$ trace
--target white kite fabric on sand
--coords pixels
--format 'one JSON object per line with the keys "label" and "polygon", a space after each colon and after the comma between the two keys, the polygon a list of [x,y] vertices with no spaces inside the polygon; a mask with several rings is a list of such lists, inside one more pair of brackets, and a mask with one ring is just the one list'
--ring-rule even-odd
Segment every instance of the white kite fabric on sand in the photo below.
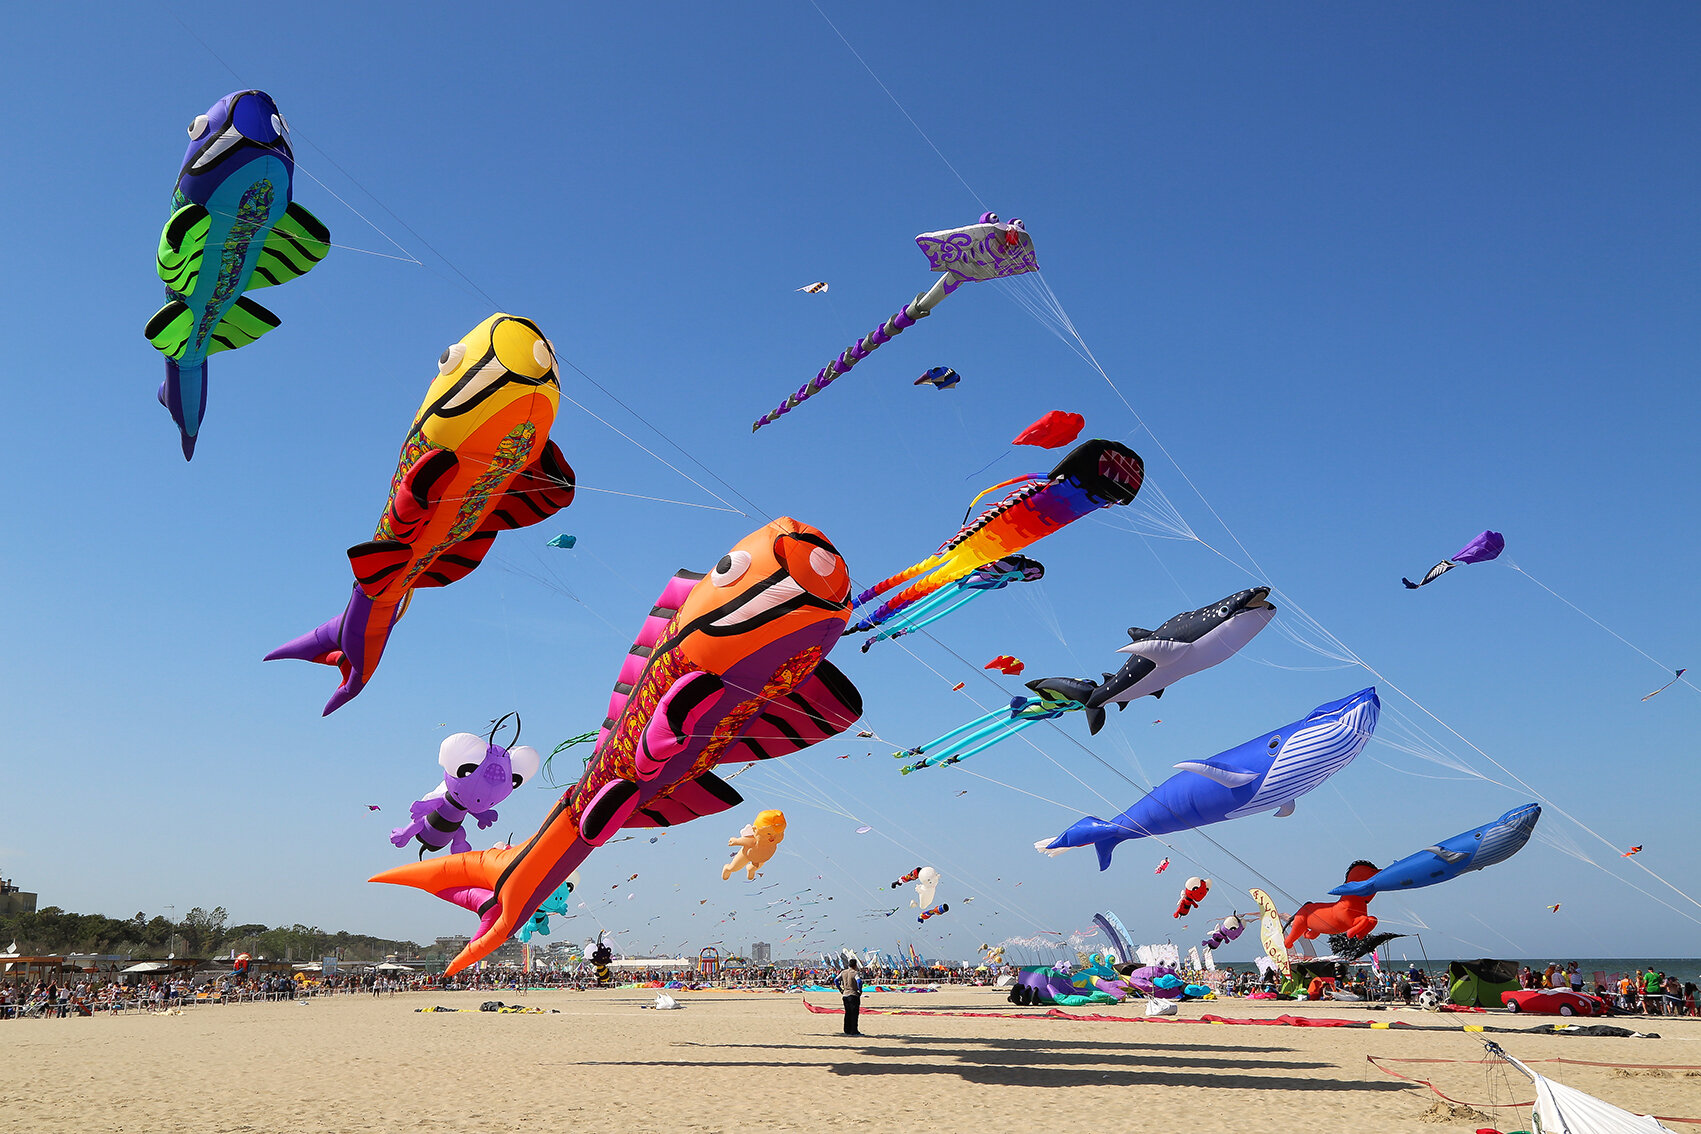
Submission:
{"label": "white kite fabric on sand", "polygon": [[1535,1087],[1536,1098],[1532,1119],[1534,1134],[1671,1134],[1671,1129],[1651,1116],[1638,1115],[1607,1103],[1584,1092],[1546,1078],[1505,1053],[1497,1044],[1489,1043],[1486,1047],[1490,1053],[1503,1059],[1529,1078]]}

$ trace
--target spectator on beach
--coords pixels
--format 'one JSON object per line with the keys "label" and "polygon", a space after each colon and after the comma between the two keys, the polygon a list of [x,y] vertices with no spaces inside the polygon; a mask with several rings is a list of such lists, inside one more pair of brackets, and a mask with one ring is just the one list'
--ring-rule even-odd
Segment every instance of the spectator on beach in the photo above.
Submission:
{"label": "spectator on beach", "polygon": [[1573,992],[1581,994],[1583,989],[1584,978],[1577,961],[1573,960],[1567,965],[1567,974],[1569,986]]}
{"label": "spectator on beach", "polygon": [[845,968],[838,973],[838,985],[842,995],[844,1010],[844,1023],[843,1034],[850,1036],[860,1036],[859,1021],[860,1002],[862,987],[858,962],[855,957],[849,957],[846,962]]}
{"label": "spectator on beach", "polygon": [[1651,1015],[1659,1014],[1662,995],[1662,982],[1661,975],[1650,967],[1643,976],[1643,1008],[1644,1014]]}

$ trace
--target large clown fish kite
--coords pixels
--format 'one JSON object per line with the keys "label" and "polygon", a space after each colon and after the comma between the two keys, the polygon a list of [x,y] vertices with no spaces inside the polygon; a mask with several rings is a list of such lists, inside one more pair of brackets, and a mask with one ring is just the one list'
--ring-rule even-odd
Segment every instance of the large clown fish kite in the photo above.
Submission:
{"label": "large clown fish kite", "polygon": [[1038,270],[1033,243],[1020,219],[1001,223],[995,213],[984,213],[977,223],[956,229],[921,234],[915,238],[934,271],[944,274],[927,292],[918,295],[891,318],[852,345],[772,411],[755,420],[753,432],[773,422],[826,387],[877,348],[928,315],[936,305],[965,283],[1007,277]]}
{"label": "large clown fish kite", "polygon": [[565,794],[525,845],[428,860],[388,871],[371,880],[422,888],[479,915],[478,933],[447,968],[453,974],[487,955],[515,931],[586,857],[625,827],[669,827],[741,804],[740,793],[714,772],[718,765],[772,758],[800,750],[845,731],[861,713],[861,695],[826,658],[848,618],[849,570],[833,545],[814,528],[784,516],[749,535],[726,554],[708,576],[682,570],[665,588],[625,660],[595,749],[579,781]]}
{"label": "large clown fish kite", "polygon": [[[866,632],[985,565],[1019,552],[1054,531],[1098,509],[1132,502],[1143,483],[1144,465],[1138,454],[1119,442],[1095,439],[1076,447],[1045,477],[1018,477],[1020,485],[946,541],[934,555],[860,593],[854,602],[864,611],[846,633]],[[994,489],[1019,483],[1010,480]],[[885,596],[876,608],[867,606]]]}
{"label": "large clown fish kite", "polygon": [[306,273],[329,252],[330,234],[324,223],[292,199],[293,158],[283,117],[268,93],[249,89],[227,95],[189,125],[190,142],[173,192],[172,212],[161,235],[156,258],[158,274],[165,283],[167,302],[148,321],[144,334],[166,357],[166,378],[157,395],[178,426],[184,458],[192,458],[206,405],[206,360],[211,353],[245,346],[281,324],[279,318],[243,293],[253,289],[282,283]]}
{"label": "large clown fish kite", "polygon": [[438,370],[404,443],[386,507],[372,539],[347,551],[356,579],[346,612],[266,655],[266,660],[297,659],[338,666],[343,680],[323,709],[327,715],[361,692],[377,666],[394,625],[417,588],[447,586],[477,568],[499,531],[536,524],[572,503],[575,474],[549,436],[560,397],[554,349],[532,321],[496,313],[442,353]]}

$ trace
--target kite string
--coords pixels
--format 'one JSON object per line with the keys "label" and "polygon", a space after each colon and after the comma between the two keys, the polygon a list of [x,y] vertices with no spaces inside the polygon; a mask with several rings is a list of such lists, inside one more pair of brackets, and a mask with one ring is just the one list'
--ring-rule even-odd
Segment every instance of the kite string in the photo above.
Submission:
{"label": "kite string", "polygon": [[[1649,654],[1620,634],[1532,575],[1510,556],[1503,556],[1507,566],[1562,602],[1574,611],[1640,655],[1665,671],[1671,671],[1675,669]],[[1673,679],[1701,693],[1701,688],[1693,684],[1687,677],[1680,676]]]}

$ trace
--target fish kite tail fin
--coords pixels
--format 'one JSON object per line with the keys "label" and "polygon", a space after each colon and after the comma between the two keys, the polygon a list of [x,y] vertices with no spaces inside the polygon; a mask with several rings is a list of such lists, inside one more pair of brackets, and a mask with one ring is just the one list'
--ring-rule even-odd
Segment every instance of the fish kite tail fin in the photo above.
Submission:
{"label": "fish kite tail fin", "polygon": [[207,389],[205,360],[186,366],[169,356],[165,359],[166,379],[157,390],[157,400],[171,415],[180,432],[181,445],[186,460],[191,460],[196,446],[199,427],[205,414]]}
{"label": "fish kite tail fin", "polygon": [[326,704],[322,715],[328,715],[360,693],[374,668],[399,614],[399,608],[385,604],[389,608],[381,615],[386,625],[375,635],[377,606],[355,583],[348,605],[343,613],[268,653],[263,660],[293,659],[336,666],[342,675],[342,681]]}
{"label": "fish kite tail fin", "polygon": [[1103,708],[1089,704],[1085,710],[1085,714],[1088,724],[1090,735],[1095,735],[1102,729],[1106,719],[1106,714]]}
{"label": "fish kite tail fin", "polygon": [[530,915],[517,916],[511,908],[504,908],[499,892],[502,875],[524,852],[521,847],[503,847],[495,849],[428,859],[387,870],[371,877],[369,881],[417,888],[479,915],[479,930],[446,970],[452,975],[492,952]]}

